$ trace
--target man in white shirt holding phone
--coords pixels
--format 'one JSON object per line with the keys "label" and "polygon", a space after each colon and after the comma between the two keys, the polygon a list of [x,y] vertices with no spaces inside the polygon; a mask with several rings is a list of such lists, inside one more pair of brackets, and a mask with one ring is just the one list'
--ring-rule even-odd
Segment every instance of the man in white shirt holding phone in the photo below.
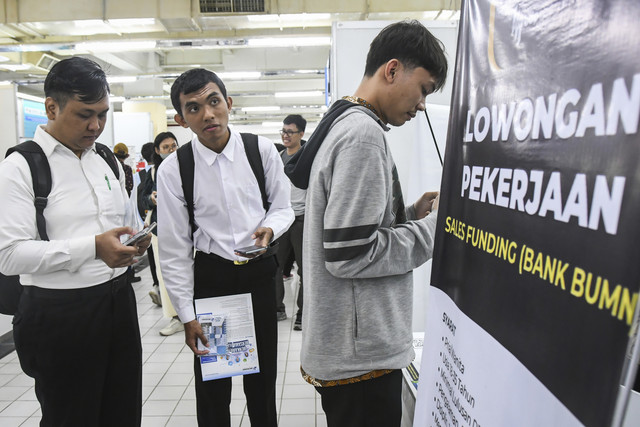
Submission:
{"label": "man in white shirt holding phone", "polygon": [[277,425],[275,398],[275,384],[277,369],[277,328],[275,302],[275,275],[277,264],[273,250],[250,259],[237,255],[236,249],[254,245],[265,247],[283,233],[293,223],[294,215],[290,205],[290,185],[275,147],[270,140],[258,136],[258,147],[263,169],[268,208],[266,208],[240,134],[229,129],[228,120],[232,102],[223,83],[215,73],[202,69],[194,69],[184,73],[174,82],[171,92],[172,103],[177,112],[175,118],[179,124],[192,130],[195,135],[190,145],[194,162],[193,197],[194,231],[191,226],[182,183],[178,158],[182,150],[189,149],[186,144],[165,160],[158,174],[158,194],[163,202],[158,205],[158,227],[160,263],[167,290],[180,319],[185,324],[185,341],[194,353],[195,382],[198,425],[230,426],[231,378],[203,382],[198,355],[207,354],[197,349],[197,340],[206,341],[194,310],[194,299],[236,294],[251,293],[260,369],[260,373],[243,376],[249,415],[252,425],[269,427]]}
{"label": "man in white shirt holding phone", "polygon": [[52,187],[44,213],[48,240],[41,240],[36,223],[32,177],[26,160],[20,153],[13,153],[0,164],[0,271],[7,275],[19,275],[24,288],[14,320],[14,339],[23,372],[35,379],[35,390],[42,409],[41,426],[139,426],[141,422],[142,394],[142,351],[135,296],[126,272],[136,256],[144,254],[150,242],[150,236],[130,246],[121,244],[121,236],[134,233],[134,213],[128,207],[124,173],[118,164],[119,178],[96,150],[95,143],[104,128],[109,107],[109,89],[105,74],[98,64],[85,58],[74,57],[59,62],[51,69],[44,82],[47,124],[37,127],[34,140],[42,149],[50,166]]}

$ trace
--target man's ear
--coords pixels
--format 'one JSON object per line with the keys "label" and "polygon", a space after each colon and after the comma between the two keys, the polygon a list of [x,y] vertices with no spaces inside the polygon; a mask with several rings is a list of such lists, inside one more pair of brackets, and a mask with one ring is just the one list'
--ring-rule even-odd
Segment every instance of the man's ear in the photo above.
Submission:
{"label": "man's ear", "polygon": [[231,112],[233,102],[231,97],[227,97],[227,103],[229,112]]}
{"label": "man's ear", "polygon": [[184,119],[181,114],[176,113],[174,116],[174,120],[181,126],[185,128],[187,128],[189,127],[187,123]]}
{"label": "man's ear", "polygon": [[53,98],[49,97],[48,96],[45,100],[45,110],[48,120],[54,120],[56,117],[57,112],[58,108],[58,104]]}
{"label": "man's ear", "polygon": [[387,82],[392,83],[396,76],[396,74],[399,68],[400,62],[396,59],[391,59],[385,64],[383,74],[384,72],[384,78]]}

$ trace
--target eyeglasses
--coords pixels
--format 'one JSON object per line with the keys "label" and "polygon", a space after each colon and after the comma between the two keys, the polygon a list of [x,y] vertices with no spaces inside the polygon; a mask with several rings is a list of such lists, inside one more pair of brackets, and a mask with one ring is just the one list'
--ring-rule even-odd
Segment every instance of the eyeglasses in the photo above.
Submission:
{"label": "eyeglasses", "polygon": [[175,142],[171,145],[161,145],[157,148],[161,151],[167,152],[171,152],[175,151],[178,147],[178,146]]}
{"label": "eyeglasses", "polygon": [[300,133],[302,131],[297,131],[281,129],[279,132],[281,136],[284,136],[286,134],[287,136],[291,136],[294,134]]}

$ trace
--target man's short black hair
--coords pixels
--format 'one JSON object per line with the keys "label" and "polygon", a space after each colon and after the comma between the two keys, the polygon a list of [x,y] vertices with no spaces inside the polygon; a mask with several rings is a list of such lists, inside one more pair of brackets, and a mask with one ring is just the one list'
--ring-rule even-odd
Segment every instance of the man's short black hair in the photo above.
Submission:
{"label": "man's short black hair", "polygon": [[300,115],[296,114],[291,114],[293,115],[289,115],[283,120],[283,124],[287,125],[294,124],[295,124],[299,132],[300,131],[305,131],[307,121]]}
{"label": "man's short black hair", "polygon": [[179,115],[183,116],[180,103],[180,95],[195,92],[211,82],[217,84],[226,103],[227,97],[227,93],[226,88],[223,82],[215,73],[205,69],[199,68],[189,70],[181,74],[173,83],[171,89],[171,101],[174,108]]}
{"label": "man's short black hair", "polygon": [[154,144],[153,142],[149,142],[142,145],[141,150],[141,154],[142,156],[148,164],[152,164],[153,162],[153,153],[155,152],[154,148]]}
{"label": "man's short black hair", "polygon": [[365,71],[365,76],[369,77],[373,76],[380,66],[392,59],[397,59],[406,67],[410,69],[421,67],[427,70],[435,80],[435,92],[444,86],[447,73],[447,61],[442,42],[434,36],[417,20],[407,20],[392,24],[384,28],[375,38],[372,42],[367,57]]}
{"label": "man's short black hair", "polygon": [[93,104],[98,102],[105,98],[110,93],[106,75],[100,66],[95,62],[83,57],[73,57],[63,60],[55,64],[51,69],[45,79],[44,87],[45,97],[50,97],[58,103],[61,109],[66,105],[67,101],[75,96],[79,101],[89,104]]}

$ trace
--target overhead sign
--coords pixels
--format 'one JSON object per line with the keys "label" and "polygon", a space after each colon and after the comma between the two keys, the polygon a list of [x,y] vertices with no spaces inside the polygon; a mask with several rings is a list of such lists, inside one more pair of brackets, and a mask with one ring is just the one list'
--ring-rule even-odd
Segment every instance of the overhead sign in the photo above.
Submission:
{"label": "overhead sign", "polygon": [[619,394],[640,287],[640,182],[638,125],[640,116],[640,25],[640,3],[631,0],[603,1],[498,1],[476,0],[463,2],[448,139],[438,223],[415,425],[423,426],[599,426],[610,425]]}

